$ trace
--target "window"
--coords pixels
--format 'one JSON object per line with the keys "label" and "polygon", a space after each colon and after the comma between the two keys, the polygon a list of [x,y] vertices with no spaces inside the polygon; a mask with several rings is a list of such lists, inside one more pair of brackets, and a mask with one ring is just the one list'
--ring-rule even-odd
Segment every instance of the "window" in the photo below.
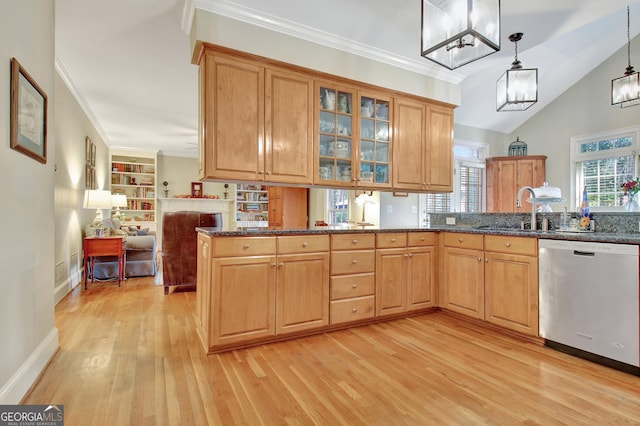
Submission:
{"label": "window", "polygon": [[347,223],[349,220],[349,199],[347,190],[333,189],[328,189],[327,194],[328,218],[329,224],[334,224]]}
{"label": "window", "polygon": [[[431,194],[420,194],[421,213],[424,217],[428,213],[442,213],[455,211],[462,212],[484,212],[485,198],[485,160],[488,149],[487,144],[467,141],[457,141],[454,146],[454,189],[453,193]],[[421,223],[424,223],[426,218],[421,218]]]}
{"label": "window", "polygon": [[621,187],[624,182],[635,178],[638,174],[638,149],[640,128],[633,128],[580,137],[571,138],[572,166],[575,175],[575,179],[571,189],[572,204],[577,206],[581,200],[583,189],[586,189],[590,207],[596,210],[617,210],[624,204],[625,200]]}

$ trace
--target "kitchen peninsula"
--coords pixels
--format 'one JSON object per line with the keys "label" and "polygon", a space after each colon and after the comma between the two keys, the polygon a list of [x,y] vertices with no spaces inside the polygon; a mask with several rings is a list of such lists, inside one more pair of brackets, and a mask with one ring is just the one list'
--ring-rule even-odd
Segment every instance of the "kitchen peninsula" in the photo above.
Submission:
{"label": "kitchen peninsula", "polygon": [[226,231],[198,228],[197,321],[199,335],[207,352],[214,353],[264,343],[434,311],[442,309],[529,340],[542,343],[538,329],[538,239],[624,243],[640,245],[640,234],[607,232],[585,233],[569,233],[520,230],[512,226],[496,227],[469,225],[450,226],[437,224],[427,228],[402,228],[322,227],[292,230]]}

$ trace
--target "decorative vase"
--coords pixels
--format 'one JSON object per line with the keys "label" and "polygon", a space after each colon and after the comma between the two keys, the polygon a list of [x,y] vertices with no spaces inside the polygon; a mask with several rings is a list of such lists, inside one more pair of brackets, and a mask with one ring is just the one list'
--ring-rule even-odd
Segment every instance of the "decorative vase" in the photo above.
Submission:
{"label": "decorative vase", "polygon": [[630,212],[640,212],[640,206],[637,201],[636,196],[636,194],[632,194],[628,193],[628,199],[625,205],[625,211]]}

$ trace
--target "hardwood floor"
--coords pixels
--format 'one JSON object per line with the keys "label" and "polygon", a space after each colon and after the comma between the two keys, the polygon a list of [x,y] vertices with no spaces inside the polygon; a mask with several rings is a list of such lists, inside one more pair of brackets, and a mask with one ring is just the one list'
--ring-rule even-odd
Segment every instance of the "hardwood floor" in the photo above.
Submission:
{"label": "hardwood floor", "polygon": [[525,343],[441,313],[437,313],[208,356],[197,338],[194,322],[195,292],[175,292],[165,297],[162,287],[153,286],[153,278],[127,279],[119,289],[116,283],[94,284],[85,292],[78,287],[56,306],[56,322],[60,335],[60,349],[23,404],[65,404],[65,425],[271,425],[275,424],[372,425],[488,424],[492,425],[539,424],[640,424],[640,378],[530,343]]}

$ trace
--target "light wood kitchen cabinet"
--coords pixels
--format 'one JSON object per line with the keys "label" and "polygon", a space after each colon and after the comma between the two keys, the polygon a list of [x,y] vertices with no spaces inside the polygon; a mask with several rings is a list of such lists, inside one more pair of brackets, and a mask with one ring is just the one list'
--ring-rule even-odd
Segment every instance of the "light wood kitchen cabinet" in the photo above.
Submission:
{"label": "light wood kitchen cabinet", "polygon": [[256,62],[206,50],[200,62],[200,137],[204,139],[199,144],[199,163],[200,179],[255,181],[306,184],[312,184],[313,145],[312,134],[312,111],[313,87],[311,77],[275,67],[260,66]]}
{"label": "light wood kitchen cabinet", "polygon": [[484,263],[483,238],[482,234],[442,233],[443,243],[443,255],[442,259],[443,275],[443,307],[447,309],[480,319],[484,319]]}
{"label": "light wood kitchen cabinet", "polygon": [[527,156],[495,157],[486,159],[487,212],[526,212],[531,210],[531,206],[523,199],[529,197],[529,193],[523,194],[522,208],[518,209],[516,205],[516,199],[519,189],[526,185],[533,188],[541,187],[546,178],[546,156]]}
{"label": "light wood kitchen cabinet", "polygon": [[435,233],[377,233],[376,268],[376,316],[398,314],[409,311],[429,308],[435,306],[436,260],[435,253]]}
{"label": "light wood kitchen cabinet", "polygon": [[331,285],[330,324],[334,325],[365,320],[374,318],[375,310],[375,289],[374,285],[375,277],[375,233],[366,234],[331,234],[331,259],[330,263],[331,273],[330,281]]}
{"label": "light wood kitchen cabinet", "polygon": [[268,216],[269,224],[269,229],[306,229],[308,226],[308,188],[272,186],[268,188],[268,206],[269,212]]}
{"label": "light wood kitchen cabinet", "polygon": [[277,279],[276,322],[276,335],[303,331],[327,326],[329,322],[329,238],[327,234],[318,236],[290,236],[278,237]]}
{"label": "light wood kitchen cabinet", "polygon": [[488,235],[455,233],[444,233],[443,238],[443,307],[514,331],[533,336],[538,336],[538,275],[537,242],[535,238]]}
{"label": "light wood kitchen cabinet", "polygon": [[447,192],[453,190],[453,109],[430,104],[407,98],[397,97],[394,100],[394,151],[393,188],[414,191],[423,191],[427,190]]}
{"label": "light wood kitchen cabinet", "polygon": [[485,319],[493,324],[529,335],[538,336],[539,304],[537,239],[529,238],[485,235]]}
{"label": "light wood kitchen cabinet", "polygon": [[208,334],[209,330],[211,306],[210,305],[210,291],[211,287],[209,284],[211,280],[211,237],[200,233],[199,232],[197,240],[198,247],[197,252],[198,258],[197,262],[196,281],[196,324],[197,330],[200,336],[201,340],[205,341],[209,340]]}

